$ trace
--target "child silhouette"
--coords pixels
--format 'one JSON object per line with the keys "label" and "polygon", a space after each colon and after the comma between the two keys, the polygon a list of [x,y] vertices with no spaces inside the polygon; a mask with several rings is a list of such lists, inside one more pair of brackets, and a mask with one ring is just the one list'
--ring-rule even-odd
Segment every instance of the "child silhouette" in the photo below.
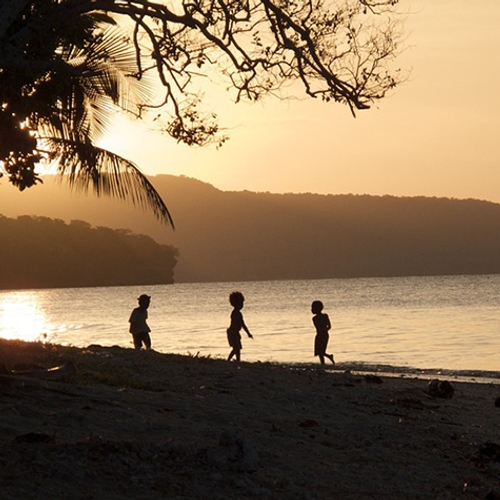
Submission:
{"label": "child silhouette", "polygon": [[326,351],[329,339],[329,330],[331,329],[331,325],[329,317],[327,314],[322,312],[324,307],[322,301],[316,300],[312,303],[311,310],[314,315],[313,318],[313,323],[316,329],[316,334],[314,344],[314,355],[319,357],[321,364],[325,363],[324,357],[329,359],[334,365],[335,363],[334,358],[332,354],[327,354]]}
{"label": "child silhouette", "polygon": [[254,338],[245,324],[241,310],[244,305],[244,297],[241,292],[235,291],[230,294],[229,299],[230,304],[233,306],[233,310],[231,314],[231,320],[229,328],[227,330],[227,336],[229,344],[232,349],[228,357],[228,362],[235,356],[237,361],[240,361],[242,347],[240,330],[243,329],[247,334],[249,338]]}
{"label": "child silhouette", "polygon": [[145,294],[143,294],[138,297],[138,302],[139,306],[135,308],[132,312],[129,320],[130,324],[130,328],[129,330],[133,337],[134,346],[136,350],[140,350],[143,344],[148,351],[151,347],[151,339],[150,334],[151,330],[147,323],[148,313],[148,309],[150,305],[151,297]]}

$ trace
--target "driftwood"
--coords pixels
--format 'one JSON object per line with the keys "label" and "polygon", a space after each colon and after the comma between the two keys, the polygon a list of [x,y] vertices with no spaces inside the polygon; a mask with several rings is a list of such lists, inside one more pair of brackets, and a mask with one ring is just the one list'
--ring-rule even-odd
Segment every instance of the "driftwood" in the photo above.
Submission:
{"label": "driftwood", "polygon": [[65,361],[62,365],[47,369],[36,366],[27,367],[8,371],[3,370],[2,376],[19,377],[25,377],[46,380],[52,380],[59,381],[67,379],[75,374],[77,370],[73,362],[69,361]]}

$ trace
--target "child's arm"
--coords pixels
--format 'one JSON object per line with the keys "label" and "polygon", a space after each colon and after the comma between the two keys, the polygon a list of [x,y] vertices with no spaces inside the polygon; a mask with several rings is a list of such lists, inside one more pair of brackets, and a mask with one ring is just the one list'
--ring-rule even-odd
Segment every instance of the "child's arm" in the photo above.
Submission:
{"label": "child's arm", "polygon": [[246,333],[247,333],[248,337],[253,339],[253,335],[250,332],[243,319],[243,317],[241,317],[242,325],[242,327]]}
{"label": "child's arm", "polygon": [[325,316],[325,325],[328,332],[331,328],[331,325],[329,317],[326,313]]}
{"label": "child's arm", "polygon": [[129,320],[130,325],[129,330],[130,333],[132,333],[134,326],[135,321],[136,323],[136,317],[137,317],[135,309],[134,309],[131,314]]}

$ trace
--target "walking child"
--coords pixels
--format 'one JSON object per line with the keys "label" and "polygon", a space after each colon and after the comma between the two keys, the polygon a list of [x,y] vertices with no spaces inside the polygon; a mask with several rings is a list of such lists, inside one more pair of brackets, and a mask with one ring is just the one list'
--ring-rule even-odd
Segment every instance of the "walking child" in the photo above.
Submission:
{"label": "walking child", "polygon": [[316,334],[314,344],[314,355],[319,357],[321,364],[325,364],[325,357],[329,359],[335,365],[333,354],[327,354],[326,351],[329,339],[329,330],[331,329],[331,325],[329,317],[327,314],[322,312],[324,306],[322,302],[318,300],[316,300],[312,303],[311,310],[314,315],[313,318],[313,323],[316,329]]}
{"label": "walking child", "polygon": [[236,291],[229,294],[229,301],[233,308],[231,315],[231,320],[229,328],[227,330],[227,336],[229,344],[232,349],[228,357],[229,362],[234,356],[238,362],[240,360],[242,346],[240,330],[243,329],[247,334],[249,338],[253,338],[253,337],[246,325],[241,311],[244,305],[244,295],[240,292]]}
{"label": "walking child", "polygon": [[136,350],[140,350],[143,344],[148,351],[151,347],[151,339],[150,334],[151,330],[147,323],[149,304],[150,306],[151,297],[145,294],[143,294],[138,297],[139,306],[133,309],[129,320],[130,324],[129,332],[132,334],[134,346]]}

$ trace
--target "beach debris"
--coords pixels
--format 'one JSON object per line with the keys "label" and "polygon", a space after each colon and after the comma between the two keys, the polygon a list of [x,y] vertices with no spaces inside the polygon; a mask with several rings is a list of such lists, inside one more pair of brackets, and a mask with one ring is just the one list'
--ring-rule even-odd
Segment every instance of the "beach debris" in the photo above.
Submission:
{"label": "beach debris", "polygon": [[241,432],[237,430],[224,430],[220,437],[218,447],[213,449],[209,450],[207,456],[210,463],[219,468],[224,468],[240,472],[253,472],[258,469],[259,459],[257,452],[247,438],[245,438]]}
{"label": "beach debris", "polygon": [[434,379],[429,382],[428,387],[428,392],[430,396],[440,398],[447,399],[451,399],[454,395],[454,390],[453,386],[447,380],[441,381],[437,379]]}
{"label": "beach debris", "polygon": [[73,361],[65,361],[62,365],[46,369],[42,367],[35,365],[24,366],[22,365],[15,367],[10,373],[11,375],[42,379],[45,380],[64,380],[74,375],[77,371]]}
{"label": "beach debris", "polygon": [[45,368],[39,365],[32,363],[18,363],[12,367],[12,371],[8,373],[14,373],[25,372],[33,370],[44,370]]}

